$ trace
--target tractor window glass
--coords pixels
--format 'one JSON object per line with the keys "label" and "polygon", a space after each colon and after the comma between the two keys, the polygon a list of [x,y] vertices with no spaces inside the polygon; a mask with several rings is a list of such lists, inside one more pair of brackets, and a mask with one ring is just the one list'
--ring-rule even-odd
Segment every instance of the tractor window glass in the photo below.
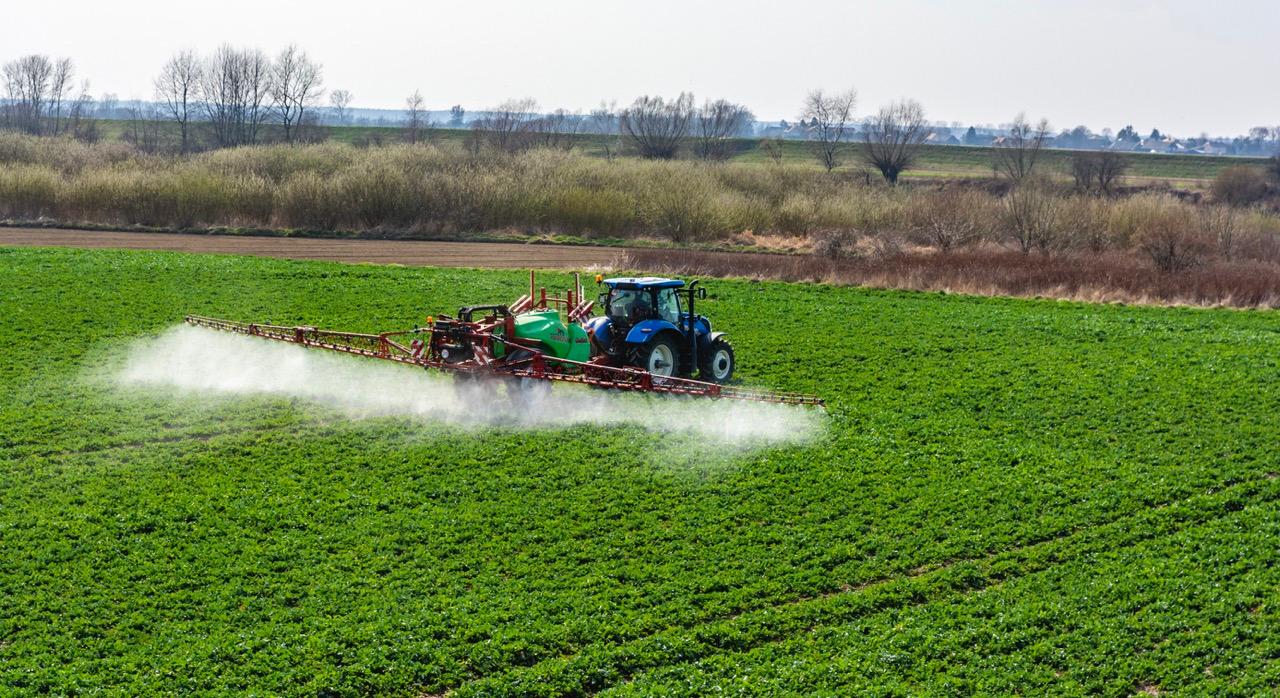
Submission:
{"label": "tractor window glass", "polygon": [[613,291],[609,303],[609,315],[614,318],[629,321],[636,321],[649,318],[653,313],[651,305],[650,293],[646,290],[618,289]]}
{"label": "tractor window glass", "polygon": [[680,309],[677,295],[673,288],[662,289],[658,293],[658,313],[659,317],[674,324],[679,324]]}

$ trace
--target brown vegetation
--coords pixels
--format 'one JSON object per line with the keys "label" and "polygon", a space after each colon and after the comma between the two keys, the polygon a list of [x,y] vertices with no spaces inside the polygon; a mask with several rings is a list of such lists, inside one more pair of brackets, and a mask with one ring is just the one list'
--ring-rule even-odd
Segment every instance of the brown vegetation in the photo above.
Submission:
{"label": "brown vegetation", "polygon": [[1268,193],[1268,186],[1264,173],[1253,167],[1243,165],[1226,168],[1213,181],[1211,191],[1215,200],[1232,206],[1249,206],[1262,200]]}
{"label": "brown vegetation", "polygon": [[[902,287],[945,288],[1023,294],[1105,295],[1107,289],[1137,298],[1250,304],[1267,295],[1280,258],[1280,219],[1267,206],[1201,202],[1157,190],[1124,192],[1102,197],[1070,192],[1037,174],[1014,185],[1005,180],[890,186],[801,166],[594,158],[555,148],[455,150],[422,143],[365,148],[336,144],[243,147],[189,155],[156,156],[119,143],[89,145],[71,140],[0,133],[0,219],[181,229],[231,227],[399,237],[464,235],[498,230],[535,235],[572,235],[590,239],[667,241],[682,245],[741,245],[817,252],[782,264],[852,274],[852,283],[871,283],[884,272],[883,284]],[[1015,258],[1022,258],[1027,272],[1013,270]],[[1171,278],[1150,283],[1153,274]]]}
{"label": "brown vegetation", "polygon": [[1261,263],[1215,263],[1174,274],[1162,273],[1132,254],[1113,252],[1097,255],[1078,253],[1029,257],[1007,248],[985,246],[946,255],[922,250],[886,256],[872,254],[835,259],[812,256],[794,256],[695,251],[631,250],[620,260],[621,267],[655,273],[688,276],[744,277],[753,279],[814,282],[882,288],[998,296],[1037,297],[1084,301],[1140,304],[1280,308],[1280,265]]}

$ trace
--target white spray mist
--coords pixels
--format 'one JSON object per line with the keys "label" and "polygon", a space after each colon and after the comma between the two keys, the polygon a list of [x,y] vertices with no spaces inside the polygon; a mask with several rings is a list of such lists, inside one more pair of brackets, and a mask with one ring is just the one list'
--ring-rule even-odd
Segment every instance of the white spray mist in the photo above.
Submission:
{"label": "white spray mist", "polygon": [[551,387],[541,381],[510,394],[502,387],[457,384],[451,377],[408,367],[182,325],[134,347],[118,377],[121,383],[175,389],[184,392],[236,395],[267,394],[302,398],[325,404],[350,417],[407,416],[462,426],[499,426],[518,429],[556,428],[582,424],[609,425],[636,425],[658,432],[687,432],[720,444],[745,447],[803,443],[815,437],[822,429],[823,415],[813,409],[771,404],[605,393],[569,386]]}

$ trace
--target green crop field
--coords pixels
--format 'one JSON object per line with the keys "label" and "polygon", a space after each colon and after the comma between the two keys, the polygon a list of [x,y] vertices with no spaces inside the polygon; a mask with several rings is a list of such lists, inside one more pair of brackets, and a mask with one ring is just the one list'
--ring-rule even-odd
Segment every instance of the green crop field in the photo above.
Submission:
{"label": "green crop field", "polygon": [[[467,302],[507,302],[528,281],[521,273],[364,266],[164,253],[0,248],[0,694],[604,695],[1261,695],[1280,686],[1280,317],[1271,312],[1140,308],[734,281],[707,281],[712,296],[699,308],[734,336],[744,384],[820,394],[829,407],[799,438],[747,442],[680,428],[680,422],[736,420],[729,404],[654,403],[559,387],[555,397],[624,413],[622,421],[459,424],[395,411],[396,401],[414,402],[420,371],[368,383],[369,398],[388,409],[360,414],[297,394],[199,393],[120,381],[124,371],[189,313],[359,330],[402,328]],[[311,380],[349,382],[370,362],[334,356]],[[197,350],[188,380],[236,373],[236,358],[204,366]]]}

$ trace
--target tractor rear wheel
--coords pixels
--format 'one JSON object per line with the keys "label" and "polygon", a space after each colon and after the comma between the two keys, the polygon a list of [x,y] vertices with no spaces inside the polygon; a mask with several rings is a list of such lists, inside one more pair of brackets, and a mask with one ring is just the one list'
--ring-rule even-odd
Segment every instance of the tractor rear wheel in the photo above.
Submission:
{"label": "tractor rear wheel", "polygon": [[731,378],[736,366],[734,350],[732,344],[727,340],[721,337],[714,340],[707,351],[699,355],[699,378],[704,381],[719,383],[727,383]]}
{"label": "tractor rear wheel", "polygon": [[656,338],[634,350],[632,357],[632,364],[658,377],[670,377],[676,374],[678,367],[679,355],[675,345],[669,338]]}

